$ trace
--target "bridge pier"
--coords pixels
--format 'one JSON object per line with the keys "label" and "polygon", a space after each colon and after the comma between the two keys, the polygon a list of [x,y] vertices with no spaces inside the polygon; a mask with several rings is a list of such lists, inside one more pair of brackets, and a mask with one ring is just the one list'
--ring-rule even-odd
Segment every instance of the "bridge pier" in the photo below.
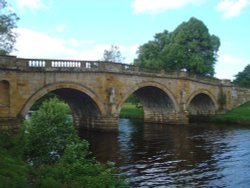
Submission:
{"label": "bridge pier", "polygon": [[95,117],[97,118],[89,117],[84,117],[78,118],[80,117],[74,117],[74,121],[76,128],[79,132],[87,129],[91,130],[106,131],[117,131],[118,129],[118,117],[104,116],[105,117]]}
{"label": "bridge pier", "polygon": [[3,129],[11,129],[9,130],[19,129],[21,127],[22,119],[18,118],[14,118],[10,117],[11,118],[0,118],[0,130]]}
{"label": "bridge pier", "polygon": [[184,124],[184,125],[189,123],[189,121],[188,117],[186,113],[174,113],[170,114],[147,114],[144,118],[144,122],[149,123],[166,124]]}

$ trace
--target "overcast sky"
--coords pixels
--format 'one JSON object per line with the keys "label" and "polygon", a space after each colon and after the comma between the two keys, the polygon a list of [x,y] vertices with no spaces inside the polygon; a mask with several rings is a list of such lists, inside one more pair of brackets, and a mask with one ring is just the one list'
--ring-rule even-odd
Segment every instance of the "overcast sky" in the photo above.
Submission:
{"label": "overcast sky", "polygon": [[154,35],[165,30],[172,31],[180,24],[184,21],[188,21],[192,17],[202,20],[209,29],[210,34],[216,35],[221,39],[221,44],[218,61],[215,68],[217,78],[233,79],[238,72],[243,70],[246,65],[250,63],[250,0],[7,0],[11,6],[10,10],[14,11],[20,18],[17,31],[19,35],[16,45],[17,50],[11,54],[25,58],[46,58],[88,60],[98,60],[102,58],[104,49],[109,49],[111,44],[119,46],[126,63],[131,63],[136,56],[136,52],[139,46],[153,39]]}

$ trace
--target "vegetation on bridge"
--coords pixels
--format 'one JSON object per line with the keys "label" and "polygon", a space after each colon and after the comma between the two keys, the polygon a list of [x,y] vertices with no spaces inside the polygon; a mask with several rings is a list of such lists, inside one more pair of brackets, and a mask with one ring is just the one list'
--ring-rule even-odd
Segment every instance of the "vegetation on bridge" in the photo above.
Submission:
{"label": "vegetation on bridge", "polygon": [[86,141],[82,141],[77,135],[72,123],[68,117],[68,107],[57,99],[51,99],[44,102],[39,110],[35,112],[31,119],[26,122],[23,130],[18,135],[14,135],[9,132],[1,131],[0,134],[0,187],[66,187],[124,187],[128,187],[122,178],[115,176],[116,170],[112,163],[101,164],[90,156],[89,145]]}

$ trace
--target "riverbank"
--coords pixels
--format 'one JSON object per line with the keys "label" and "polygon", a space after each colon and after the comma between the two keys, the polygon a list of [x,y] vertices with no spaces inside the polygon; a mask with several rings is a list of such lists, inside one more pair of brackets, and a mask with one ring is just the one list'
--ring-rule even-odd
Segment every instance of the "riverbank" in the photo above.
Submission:
{"label": "riverbank", "polygon": [[[191,122],[205,122],[222,123],[235,124],[250,125],[250,101],[224,114],[218,114],[210,116],[191,116],[190,119]],[[144,115],[143,110],[143,108],[137,108],[136,105],[129,103],[125,103],[122,108],[120,113],[120,117],[123,118],[133,118],[142,119]]]}
{"label": "riverbank", "polygon": [[223,114],[219,114],[208,116],[190,116],[190,122],[202,122],[228,124],[235,124],[246,125],[250,125],[250,101],[234,109]]}
{"label": "riverbank", "polygon": [[219,114],[209,117],[210,122],[222,123],[239,124],[246,125],[250,125],[250,101],[246,103],[224,114]]}
{"label": "riverbank", "polygon": [[120,118],[130,118],[139,119],[143,119],[144,115],[144,112],[142,107],[140,108],[136,107],[136,105],[131,103],[125,103],[122,107],[122,108],[120,112]]}
{"label": "riverbank", "polygon": [[[118,187],[125,188],[129,187],[122,177],[115,176],[118,172],[115,166],[111,163],[102,164],[87,154],[89,149],[83,145],[84,147],[80,147],[79,143],[70,147],[78,149],[71,153],[69,148],[65,149],[65,153],[55,164],[46,164],[38,166],[36,165],[32,165],[24,159],[25,148],[24,146],[25,140],[22,132],[16,133],[15,134],[7,130],[0,130],[0,187],[7,187],[12,188],[16,187],[23,188],[35,187],[46,188],[51,187],[55,188],[64,187],[84,187],[88,188],[97,187]],[[86,153],[86,156],[77,156],[78,153]]]}

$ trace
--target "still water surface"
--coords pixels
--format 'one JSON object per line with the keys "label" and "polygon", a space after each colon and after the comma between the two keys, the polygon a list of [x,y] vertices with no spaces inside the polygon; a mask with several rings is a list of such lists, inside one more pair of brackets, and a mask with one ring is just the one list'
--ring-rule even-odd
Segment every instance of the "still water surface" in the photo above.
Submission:
{"label": "still water surface", "polygon": [[167,125],[145,124],[127,119],[121,119],[119,123],[119,133],[83,132],[82,137],[90,142],[91,150],[96,158],[100,161],[105,162],[109,160],[115,162],[120,170],[122,175],[126,177],[126,181],[133,187],[157,187],[161,188],[168,187],[235,187],[250,188],[250,127],[203,124],[183,125]]}

